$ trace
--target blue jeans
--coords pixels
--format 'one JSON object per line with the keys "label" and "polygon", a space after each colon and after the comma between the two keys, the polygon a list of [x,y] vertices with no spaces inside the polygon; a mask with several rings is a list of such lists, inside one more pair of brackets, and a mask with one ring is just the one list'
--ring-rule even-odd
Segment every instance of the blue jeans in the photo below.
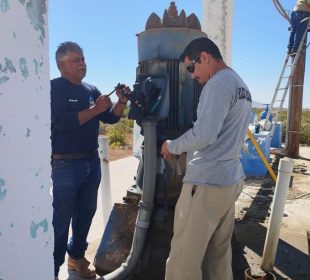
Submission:
{"label": "blue jeans", "polygon": [[[53,199],[53,208],[54,244],[54,258],[55,276],[58,276],[59,268],[64,262],[66,251],[72,258],[77,259],[83,258],[88,245],[87,241],[87,237],[91,223],[97,207],[97,195],[101,177],[100,158],[96,155],[89,159],[77,160],[52,160]],[[72,226],[72,237],[67,245],[70,222]]]}
{"label": "blue jeans", "polygon": [[310,16],[310,12],[300,11],[293,11],[291,14],[291,31],[289,39],[288,48],[288,50],[293,52],[297,52],[300,43],[303,35],[307,27],[308,21],[306,20],[301,23],[301,21],[305,18]]}

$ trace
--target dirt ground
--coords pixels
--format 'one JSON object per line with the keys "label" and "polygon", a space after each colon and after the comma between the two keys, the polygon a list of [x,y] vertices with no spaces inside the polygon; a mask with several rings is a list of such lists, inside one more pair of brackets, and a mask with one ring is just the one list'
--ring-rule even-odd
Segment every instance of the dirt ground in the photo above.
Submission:
{"label": "dirt ground", "polygon": [[[310,227],[310,147],[300,147],[300,155],[306,155],[306,157],[294,160],[294,168],[291,183],[288,192],[282,221],[280,231],[280,238],[278,242],[273,272],[271,271],[276,277],[276,279],[291,279],[295,280],[310,279],[310,240],[309,242]],[[275,184],[269,175],[265,178],[261,179],[248,178],[245,183],[245,187],[238,200],[236,206],[236,222],[233,243],[233,257],[234,279],[244,279],[244,272],[246,268],[250,268],[253,275],[266,275],[260,268],[262,261],[265,240],[269,222],[270,212],[272,207]],[[279,161],[283,156],[275,155],[271,155],[273,168],[276,172]]]}
{"label": "dirt ground", "polygon": [[[310,147],[300,147],[300,154],[304,158],[294,159],[294,170],[287,196],[280,232],[280,238],[277,245],[277,251],[272,272],[277,279],[288,279],[297,280],[310,279],[310,197]],[[246,279],[273,279],[267,277],[266,273],[260,269],[263,256],[265,239],[268,227],[270,213],[272,206],[275,184],[269,175],[264,178],[247,178],[245,182],[245,186],[236,204],[236,221],[234,234],[232,242],[233,250],[233,260],[234,280],[245,280],[245,270],[250,267],[253,278]],[[132,155],[132,137],[128,135],[127,145],[122,148],[109,150],[109,156],[111,161]],[[279,161],[284,156],[280,154],[272,154],[272,167],[276,173]],[[258,276],[266,276],[261,278]]]}

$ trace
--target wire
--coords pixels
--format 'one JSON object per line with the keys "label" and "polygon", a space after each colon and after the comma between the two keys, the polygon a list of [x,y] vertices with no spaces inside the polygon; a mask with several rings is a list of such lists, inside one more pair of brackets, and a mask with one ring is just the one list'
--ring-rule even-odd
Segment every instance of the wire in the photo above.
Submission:
{"label": "wire", "polygon": [[278,0],[273,0],[273,2],[276,8],[282,17],[283,17],[290,23],[291,23],[290,20],[290,18],[288,14],[284,9]]}

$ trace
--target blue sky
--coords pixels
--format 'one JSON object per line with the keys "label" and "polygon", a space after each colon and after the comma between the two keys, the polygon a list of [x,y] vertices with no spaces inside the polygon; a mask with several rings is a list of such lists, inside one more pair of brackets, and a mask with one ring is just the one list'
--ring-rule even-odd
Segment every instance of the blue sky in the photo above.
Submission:
{"label": "blue sky", "polygon": [[[87,66],[87,77],[83,80],[97,86],[103,94],[108,93],[113,90],[115,85],[120,82],[128,84],[131,88],[135,81],[135,71],[137,64],[137,43],[136,34],[144,31],[146,22],[149,16],[153,11],[162,18],[164,10],[169,7],[170,1],[162,0],[150,1],[142,0],[120,1],[88,0],[49,0],[49,43],[51,78],[59,77],[59,73],[55,63],[54,55],[57,47],[62,41],[75,41],[83,48]],[[232,37],[232,68],[236,70],[249,86],[254,100],[263,103],[270,103],[279,77],[286,53],[286,48],[289,35],[288,29],[289,24],[277,11],[272,0],[249,1],[241,0],[234,0],[233,32]],[[202,0],[175,0],[179,13],[183,8],[187,15],[195,13],[202,23]],[[310,66],[308,62],[305,75],[305,84],[303,98],[303,108],[310,108],[310,84],[308,79]],[[280,0],[283,7],[288,10],[292,10],[295,0]],[[288,94],[285,106],[287,106]]]}

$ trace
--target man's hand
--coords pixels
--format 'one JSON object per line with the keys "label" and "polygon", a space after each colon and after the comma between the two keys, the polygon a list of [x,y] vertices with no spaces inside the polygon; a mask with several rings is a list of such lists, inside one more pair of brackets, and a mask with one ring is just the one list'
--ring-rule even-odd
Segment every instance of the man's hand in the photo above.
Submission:
{"label": "man's hand", "polygon": [[78,113],[79,124],[82,125],[94,117],[107,110],[112,107],[112,103],[109,97],[105,95],[100,95],[96,100],[95,104],[91,107],[86,109],[79,112]]}
{"label": "man's hand", "polygon": [[126,104],[128,100],[127,96],[131,94],[131,91],[129,87],[125,85],[123,87],[116,90],[116,95],[118,96],[119,100],[120,103],[125,104]]}
{"label": "man's hand", "polygon": [[173,154],[169,152],[168,148],[168,144],[166,140],[162,145],[161,150],[161,154],[164,158],[165,159],[170,159],[174,156]]}
{"label": "man's hand", "polygon": [[112,107],[112,103],[110,98],[108,96],[104,95],[100,95],[96,100],[94,107],[95,110],[99,113],[101,113],[107,110]]}

